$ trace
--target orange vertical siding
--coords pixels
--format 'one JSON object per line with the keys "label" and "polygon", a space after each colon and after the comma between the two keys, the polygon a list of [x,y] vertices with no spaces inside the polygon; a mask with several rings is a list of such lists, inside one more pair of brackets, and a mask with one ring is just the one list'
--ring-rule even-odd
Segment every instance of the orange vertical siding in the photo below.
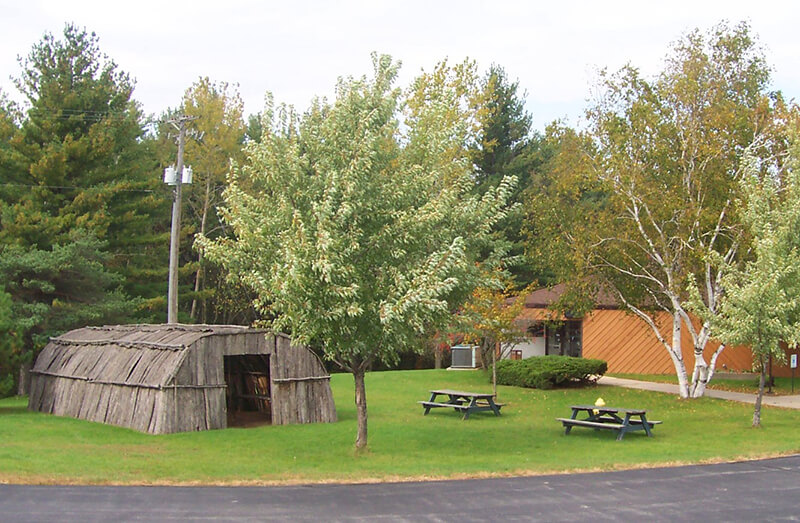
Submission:
{"label": "orange vertical siding", "polygon": [[[639,318],[620,310],[595,310],[583,320],[583,356],[587,358],[596,358],[608,361],[608,372],[615,373],[665,374],[675,374],[674,366],[666,350],[649,327]],[[724,364],[728,370],[749,371],[752,366],[752,357],[749,349],[742,347],[726,347],[717,361],[717,369],[722,369]],[[682,336],[682,352],[687,372],[691,373],[694,362],[692,339],[684,325]],[[669,342],[672,338],[672,318],[664,312],[655,316],[662,333]],[[708,343],[704,353],[708,363],[718,343],[712,341]]]}

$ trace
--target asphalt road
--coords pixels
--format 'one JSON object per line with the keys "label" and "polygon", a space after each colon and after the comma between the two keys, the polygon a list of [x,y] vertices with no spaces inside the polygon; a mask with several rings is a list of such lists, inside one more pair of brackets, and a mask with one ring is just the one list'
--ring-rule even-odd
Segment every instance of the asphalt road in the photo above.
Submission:
{"label": "asphalt road", "polygon": [[190,487],[92,487],[0,485],[0,522],[133,521],[427,521],[435,522],[508,521],[608,521],[635,520],[666,521],[800,521],[800,454],[792,457],[750,462],[586,474],[437,482],[390,483],[361,485],[320,485],[246,488]]}

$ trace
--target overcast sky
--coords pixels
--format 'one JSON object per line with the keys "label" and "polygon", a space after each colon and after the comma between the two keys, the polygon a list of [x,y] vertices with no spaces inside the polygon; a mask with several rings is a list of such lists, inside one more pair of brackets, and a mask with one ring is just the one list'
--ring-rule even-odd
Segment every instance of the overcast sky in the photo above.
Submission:
{"label": "overcast sky", "polygon": [[405,84],[422,69],[429,70],[444,57],[455,63],[469,56],[484,70],[494,63],[502,65],[511,79],[518,79],[537,130],[558,117],[576,126],[601,67],[614,71],[629,61],[649,76],[660,70],[671,43],[693,28],[707,29],[724,19],[734,23],[744,20],[751,24],[773,68],[773,86],[789,98],[800,99],[800,2],[775,0],[743,1],[589,1],[561,0],[557,2],[450,0],[298,0],[136,1],[85,0],[0,0],[0,88],[15,100],[19,98],[9,78],[19,76],[18,56],[25,56],[46,31],[61,36],[66,22],[72,22],[98,34],[101,50],[137,80],[134,96],[151,115],[179,105],[183,92],[201,76],[238,85],[248,115],[262,110],[265,91],[273,91],[276,101],[291,103],[303,111],[314,95],[331,96],[337,77],[369,74],[371,51],[390,54],[404,63],[399,83]]}

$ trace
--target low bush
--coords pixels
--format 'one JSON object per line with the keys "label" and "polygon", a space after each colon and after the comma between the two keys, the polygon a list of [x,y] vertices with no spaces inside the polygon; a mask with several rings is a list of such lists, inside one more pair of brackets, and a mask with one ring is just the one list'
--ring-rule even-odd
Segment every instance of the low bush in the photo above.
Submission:
{"label": "low bush", "polygon": [[594,382],[607,371],[607,363],[602,360],[550,355],[533,357],[520,360],[502,360],[498,362],[496,371],[498,384],[541,389],[549,389],[570,384],[588,384]]}

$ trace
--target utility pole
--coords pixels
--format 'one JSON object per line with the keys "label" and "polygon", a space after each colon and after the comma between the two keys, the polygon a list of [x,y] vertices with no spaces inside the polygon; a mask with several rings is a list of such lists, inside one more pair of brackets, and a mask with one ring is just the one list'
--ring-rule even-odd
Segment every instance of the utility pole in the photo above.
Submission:
{"label": "utility pole", "polygon": [[165,182],[174,185],[170,245],[168,296],[168,316],[167,320],[168,324],[178,323],[178,294],[179,242],[180,238],[182,183],[191,183],[190,174],[188,180],[184,176],[183,156],[186,133],[186,122],[196,118],[184,115],[168,121],[179,130],[177,164],[176,169],[168,168],[165,172]]}

